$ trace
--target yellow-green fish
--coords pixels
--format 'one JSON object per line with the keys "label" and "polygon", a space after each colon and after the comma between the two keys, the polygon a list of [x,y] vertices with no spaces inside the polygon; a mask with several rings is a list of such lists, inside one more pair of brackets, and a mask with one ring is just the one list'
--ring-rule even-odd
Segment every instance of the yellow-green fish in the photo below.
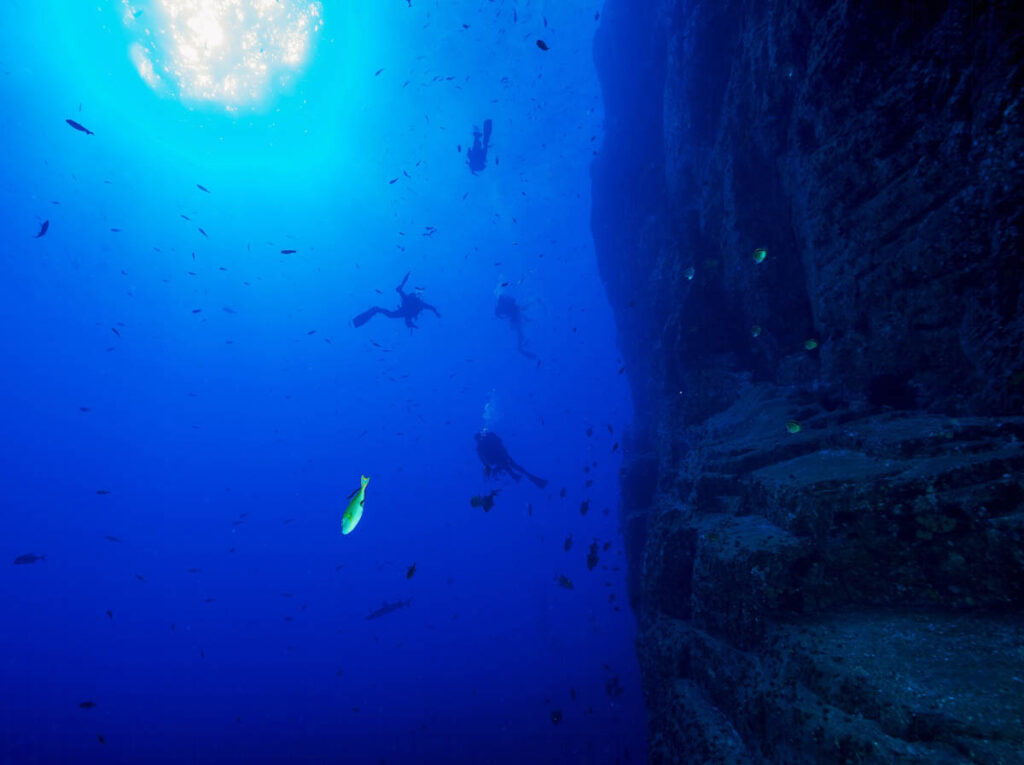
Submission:
{"label": "yellow-green fish", "polygon": [[756,248],[753,253],[753,259],[755,263],[761,263],[766,259],[767,251],[765,248]]}
{"label": "yellow-green fish", "polygon": [[809,351],[814,350],[818,347],[818,343],[816,339],[810,338],[805,341],[804,345],[805,349]]}
{"label": "yellow-green fish", "polygon": [[343,515],[342,522],[342,534],[346,535],[352,532],[361,519],[365,500],[365,489],[370,479],[365,476],[361,476],[361,486],[350,495],[348,505]]}
{"label": "yellow-green fish", "polygon": [[801,432],[801,426],[797,421],[791,420],[786,423],[786,428],[789,433],[794,434]]}
{"label": "yellow-green fish", "polygon": [[761,326],[757,325],[753,325],[751,328],[751,336],[755,338],[759,337],[762,332]]}

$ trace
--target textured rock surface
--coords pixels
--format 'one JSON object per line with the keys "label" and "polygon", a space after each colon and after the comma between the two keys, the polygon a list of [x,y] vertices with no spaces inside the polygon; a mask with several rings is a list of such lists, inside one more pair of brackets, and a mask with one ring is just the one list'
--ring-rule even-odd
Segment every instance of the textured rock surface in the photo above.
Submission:
{"label": "textured rock surface", "polygon": [[606,147],[594,165],[594,234],[636,400],[636,428],[624,470],[623,528],[630,558],[631,599],[640,621],[639,651],[651,724],[652,762],[1024,762],[1024,314],[1022,241],[1022,14],[1012,3],[851,3],[608,0],[596,49],[608,114]]}

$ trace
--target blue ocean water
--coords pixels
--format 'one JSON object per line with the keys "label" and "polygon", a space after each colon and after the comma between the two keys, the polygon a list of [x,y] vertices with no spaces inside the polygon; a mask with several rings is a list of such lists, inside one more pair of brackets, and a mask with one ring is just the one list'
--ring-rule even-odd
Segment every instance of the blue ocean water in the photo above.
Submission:
{"label": "blue ocean water", "polygon": [[[617,518],[619,456],[631,422],[629,394],[591,244],[589,164],[601,144],[602,102],[590,51],[601,3],[567,0],[325,2],[303,66],[258,103],[233,106],[156,91],[141,78],[131,53],[144,28],[160,28],[161,3],[5,1],[0,11],[1,279],[0,283],[3,517],[0,593],[0,763],[285,762],[402,763],[641,762],[645,724]],[[548,484],[485,474],[474,437],[484,429],[499,435],[513,460]],[[395,309],[402,288],[438,309],[418,315],[415,330],[380,313],[358,328],[351,319],[373,305]],[[341,516],[362,475],[369,476],[363,518],[351,534],[341,535]],[[466,154],[486,119],[492,124],[486,166],[472,173]],[[522,310],[522,337],[495,309],[503,295]],[[401,606],[372,619],[383,604]]]}

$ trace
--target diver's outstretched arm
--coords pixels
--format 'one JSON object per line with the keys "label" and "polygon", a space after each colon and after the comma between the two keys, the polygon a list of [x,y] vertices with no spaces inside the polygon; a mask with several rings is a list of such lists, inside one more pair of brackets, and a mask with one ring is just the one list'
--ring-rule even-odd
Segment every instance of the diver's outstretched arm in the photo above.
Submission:
{"label": "diver's outstretched arm", "polygon": [[401,283],[396,287],[396,290],[399,294],[404,296],[404,287],[409,277],[411,272],[407,272]]}
{"label": "diver's outstretched arm", "polygon": [[439,312],[435,307],[429,304],[423,303],[423,309],[432,311],[438,318],[441,318],[441,314]]}

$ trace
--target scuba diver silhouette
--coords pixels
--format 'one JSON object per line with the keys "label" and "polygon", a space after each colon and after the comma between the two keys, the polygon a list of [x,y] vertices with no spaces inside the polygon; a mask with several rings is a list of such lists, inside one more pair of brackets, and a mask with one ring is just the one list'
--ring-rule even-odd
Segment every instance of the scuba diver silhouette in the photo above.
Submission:
{"label": "scuba diver silhouette", "polygon": [[547,480],[534,475],[517,463],[511,458],[499,436],[485,427],[474,435],[477,453],[484,465],[485,473],[488,477],[505,473],[518,483],[524,475],[539,488],[543,489],[548,484]]}
{"label": "scuba diver silhouette", "polygon": [[527,350],[522,324],[523,318],[521,308],[513,297],[505,294],[500,294],[495,309],[495,316],[502,319],[506,319],[516,333],[518,342],[518,350],[521,354],[530,359],[536,359],[537,355]]}
{"label": "scuba diver silhouette", "polygon": [[483,124],[483,132],[474,127],[473,136],[474,140],[473,145],[467,152],[467,163],[471,171],[474,175],[486,168],[486,161],[492,129],[492,120],[486,119]]}
{"label": "scuba diver silhouette", "polygon": [[352,321],[354,327],[358,328],[365,324],[374,316],[379,313],[389,318],[403,318],[407,327],[411,329],[418,328],[414,321],[423,310],[432,311],[439,319],[441,316],[437,309],[424,301],[415,293],[405,293],[404,288],[411,272],[406,274],[402,281],[396,288],[401,298],[401,305],[396,309],[392,310],[375,306],[354,317]]}

